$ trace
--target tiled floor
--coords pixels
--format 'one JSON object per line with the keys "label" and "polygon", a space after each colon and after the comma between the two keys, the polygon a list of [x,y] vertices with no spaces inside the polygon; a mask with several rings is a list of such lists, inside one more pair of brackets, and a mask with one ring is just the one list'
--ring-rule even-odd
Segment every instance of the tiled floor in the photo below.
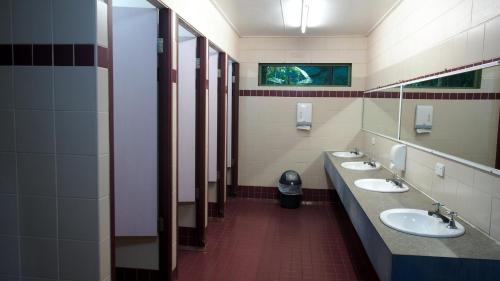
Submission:
{"label": "tiled floor", "polygon": [[181,251],[178,266],[178,276],[180,281],[210,280],[217,281],[265,281],[312,280],[316,281],[327,280],[378,280],[358,237],[340,203],[330,205],[302,206],[298,209],[282,209],[274,200],[232,199],[228,202],[225,219],[211,219],[209,223],[207,245],[205,251]]}

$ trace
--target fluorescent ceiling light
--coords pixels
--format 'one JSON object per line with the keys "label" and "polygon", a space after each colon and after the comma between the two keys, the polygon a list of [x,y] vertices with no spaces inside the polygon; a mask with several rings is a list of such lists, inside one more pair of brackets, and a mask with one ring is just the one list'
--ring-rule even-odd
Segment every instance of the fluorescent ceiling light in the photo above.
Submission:
{"label": "fluorescent ceiling light", "polygon": [[281,0],[282,5],[282,9],[284,20],[284,24],[288,27],[290,27],[297,28],[301,26],[302,1],[303,0]]}
{"label": "fluorescent ceiling light", "polygon": [[307,0],[303,0],[302,7],[301,24],[301,32],[304,33],[306,32],[307,25],[308,21],[309,7],[309,3],[308,5]]}

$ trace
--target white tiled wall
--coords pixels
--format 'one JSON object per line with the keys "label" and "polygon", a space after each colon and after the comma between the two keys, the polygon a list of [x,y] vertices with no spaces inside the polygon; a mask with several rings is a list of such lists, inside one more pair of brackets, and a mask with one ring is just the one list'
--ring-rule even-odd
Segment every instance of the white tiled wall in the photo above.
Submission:
{"label": "white tiled wall", "polygon": [[[318,89],[333,90],[364,90],[367,64],[367,38],[363,37],[336,37],[332,38],[241,38],[239,43],[240,49],[239,53],[240,71],[240,90],[267,89],[277,89],[272,87],[258,87],[258,63],[291,63],[295,62],[300,63],[352,63],[352,87],[337,87],[333,88],[311,87],[307,87],[306,90],[314,90]],[[280,87],[280,89],[290,89],[292,88]]]}
{"label": "white tiled wall", "polygon": [[[282,172],[289,169],[296,170],[301,176],[304,188],[315,188],[323,189],[328,187],[323,166],[323,151],[332,149],[342,150],[357,146],[357,135],[361,127],[362,100],[358,98],[318,98],[264,97],[240,97],[239,168],[239,184],[250,186],[275,186]],[[297,102],[313,102],[312,131],[303,131],[295,129],[296,107]]]}
{"label": "white tiled wall", "polygon": [[[94,67],[30,66],[1,66],[0,71],[0,269],[0,280],[103,280],[109,276],[109,159],[107,125],[107,70]],[[67,43],[96,44],[96,1],[62,0],[7,0],[0,2],[0,43],[54,44]]]}
{"label": "white tiled wall", "polygon": [[[458,212],[460,216],[498,240],[500,240],[500,177],[492,175],[476,169],[408,146],[406,171],[404,175],[405,180],[419,189],[437,201],[446,204],[447,208]],[[389,151],[396,142],[364,131],[362,135],[363,140],[363,150],[387,167],[389,166]],[[445,165],[445,177],[440,177],[434,174],[434,167],[437,162]],[[432,206],[420,206],[424,209],[428,209]],[[375,145],[371,144],[372,138],[375,138]]]}
{"label": "white tiled wall", "polygon": [[[289,169],[297,170],[303,179],[303,188],[324,188],[328,186],[322,164],[322,151],[326,149],[346,149],[356,145],[356,136],[361,126],[362,99],[358,98],[307,98],[273,97],[240,97],[239,152],[239,184],[251,186],[274,186],[282,172]],[[240,38],[240,90],[270,89],[275,90],[299,90],[358,91],[365,89],[367,39],[363,37],[340,37],[336,38]],[[258,87],[258,63],[278,63],[280,62],[321,63],[352,63],[352,87]],[[313,102],[313,128],[309,133],[295,129],[296,102]]]}
{"label": "white tiled wall", "polygon": [[500,5],[498,1],[486,0],[454,0],[440,1],[424,0],[422,1],[403,1],[368,37],[368,70],[367,89],[417,77],[455,67],[500,57]]}

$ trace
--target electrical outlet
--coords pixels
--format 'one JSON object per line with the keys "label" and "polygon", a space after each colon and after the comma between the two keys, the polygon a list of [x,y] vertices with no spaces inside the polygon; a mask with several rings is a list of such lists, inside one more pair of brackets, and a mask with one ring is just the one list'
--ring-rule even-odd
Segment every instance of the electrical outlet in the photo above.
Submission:
{"label": "electrical outlet", "polygon": [[371,144],[374,145],[376,144],[376,139],[377,138],[373,137],[371,139]]}
{"label": "electrical outlet", "polygon": [[445,169],[445,165],[441,163],[436,163],[435,166],[435,173],[437,176],[444,177]]}

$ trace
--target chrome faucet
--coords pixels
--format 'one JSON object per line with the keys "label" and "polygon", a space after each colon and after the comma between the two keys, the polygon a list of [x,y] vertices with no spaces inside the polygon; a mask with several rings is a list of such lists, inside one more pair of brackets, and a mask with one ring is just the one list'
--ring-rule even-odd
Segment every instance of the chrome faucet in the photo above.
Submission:
{"label": "chrome faucet", "polygon": [[450,221],[448,218],[441,213],[441,207],[445,206],[445,205],[438,202],[431,204],[437,207],[436,208],[434,211],[428,211],[428,215],[431,216],[433,216],[439,218],[444,222],[442,223],[449,223]]}
{"label": "chrome faucet", "polygon": [[369,158],[369,159],[368,161],[364,161],[363,163],[375,168],[376,167],[376,163],[374,159],[373,158]]}
{"label": "chrome faucet", "polygon": [[391,182],[396,186],[400,188],[402,188],[403,187],[402,180],[400,177],[398,177],[397,173],[394,173],[392,178],[390,178],[386,179],[386,182]]}
{"label": "chrome faucet", "polygon": [[359,150],[356,146],[354,149],[349,152],[352,154],[359,155]]}
{"label": "chrome faucet", "polygon": [[457,217],[458,213],[454,211],[451,211],[447,213],[450,217],[449,222],[449,226],[448,224],[447,228],[452,229],[457,229],[456,222],[455,224],[456,220],[456,215]]}

